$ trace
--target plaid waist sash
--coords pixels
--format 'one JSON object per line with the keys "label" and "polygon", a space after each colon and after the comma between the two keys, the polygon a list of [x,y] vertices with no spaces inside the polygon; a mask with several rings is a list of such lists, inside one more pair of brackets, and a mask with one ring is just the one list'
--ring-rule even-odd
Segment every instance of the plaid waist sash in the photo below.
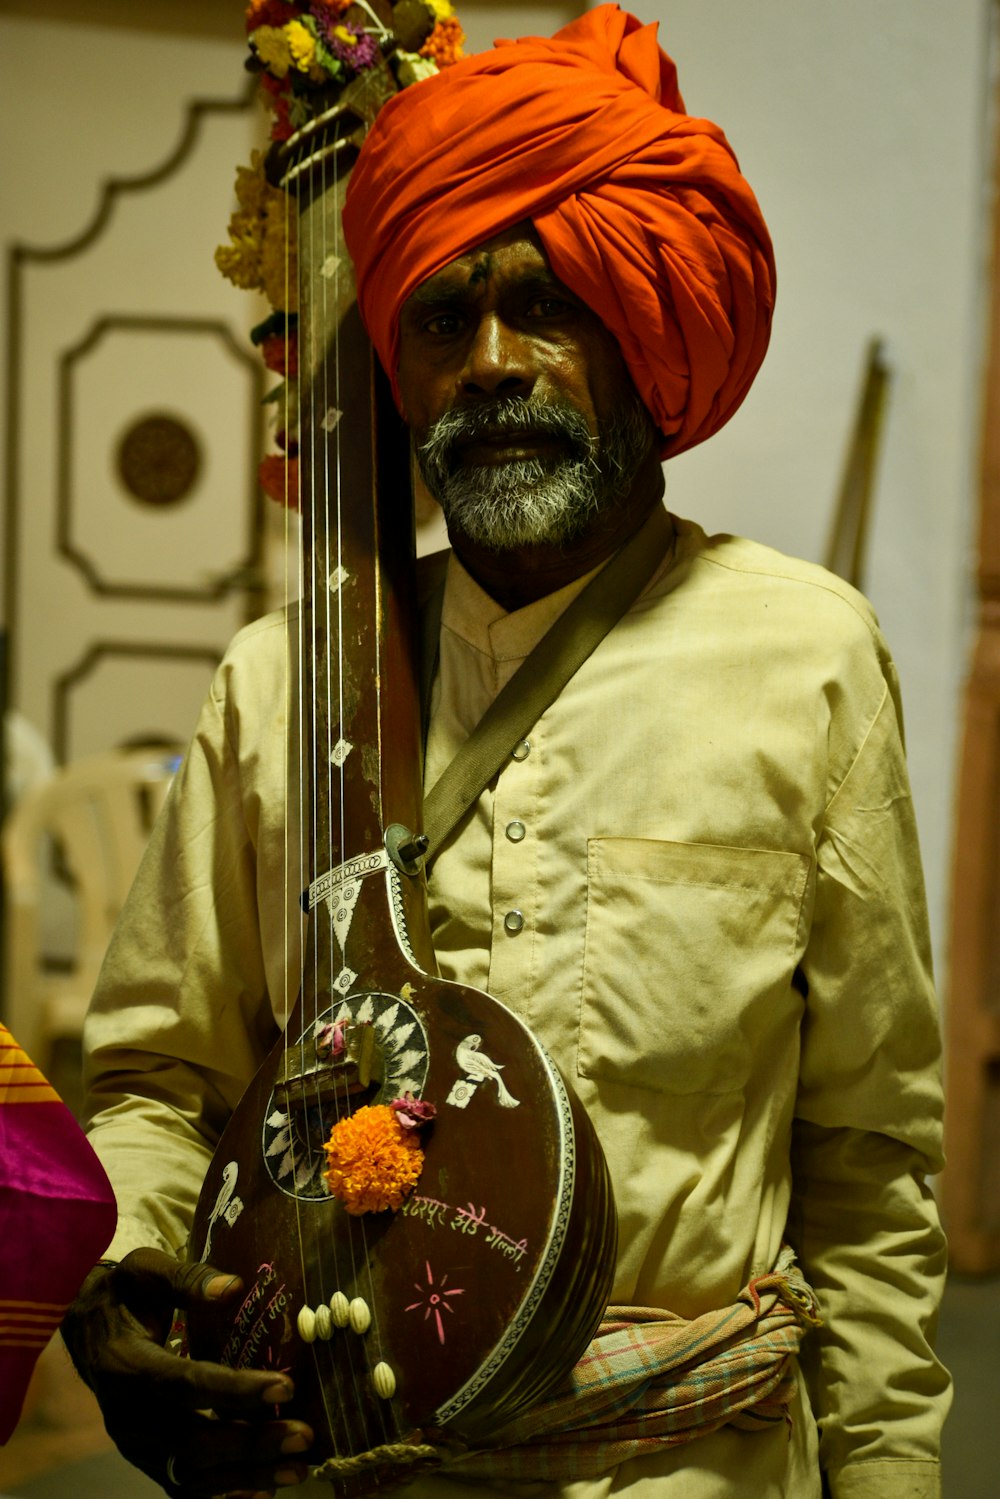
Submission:
{"label": "plaid waist sash", "polygon": [[568,1481],[601,1476],[626,1460],[694,1440],[730,1424],[750,1432],[789,1422],[788,1407],[794,1395],[794,1361],[806,1330],[820,1323],[815,1296],[795,1265],[792,1250],[783,1246],[773,1270],[752,1279],[733,1304],[689,1321],[662,1309],[610,1306],[595,1338],[562,1387],[499,1434],[496,1447],[466,1453],[448,1463],[448,1472],[483,1478]]}

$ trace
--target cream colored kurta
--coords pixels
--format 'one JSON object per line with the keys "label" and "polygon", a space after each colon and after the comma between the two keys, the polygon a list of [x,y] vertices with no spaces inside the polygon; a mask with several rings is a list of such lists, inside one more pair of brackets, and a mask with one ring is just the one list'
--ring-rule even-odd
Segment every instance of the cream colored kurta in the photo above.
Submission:
{"label": "cream colored kurta", "polygon": [[[932,1499],[940,1492],[935,1458],[949,1381],[925,1343],[944,1276],[944,1247],[925,1173],[940,1168],[939,1046],[917,843],[901,746],[895,672],[866,602],[823,570],[678,521],[677,548],[638,601],[539,721],[438,857],[430,883],[435,942],[443,974],[486,988],[522,1014],[574,1083],[597,1126],[614,1178],[621,1242],[614,1299],[694,1314],[727,1302],[791,1240],[822,1302],[827,1327],[809,1338],[805,1363],[833,1499]],[[298,879],[286,879],[286,824],[295,861],[294,811],[285,786],[291,694],[287,622],[275,615],[244,630],[228,653],[109,954],[87,1029],[95,1143],[118,1191],[122,1217],[113,1255],[146,1242],[180,1250],[212,1144],[294,996],[299,956]],[[816,1426],[804,1397],[791,1434],[723,1432],[590,1483],[527,1490],[590,1499],[628,1489],[631,1499],[820,1499]],[[428,752],[429,785],[581,583],[508,616],[450,560]],[[413,1487],[414,1496],[482,1492],[440,1477]],[[669,529],[660,514],[650,523],[650,544],[664,547]]]}

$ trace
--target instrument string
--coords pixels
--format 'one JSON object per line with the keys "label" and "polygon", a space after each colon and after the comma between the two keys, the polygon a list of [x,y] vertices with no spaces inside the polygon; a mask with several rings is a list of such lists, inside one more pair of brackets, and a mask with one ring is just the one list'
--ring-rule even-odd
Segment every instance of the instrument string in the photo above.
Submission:
{"label": "instrument string", "polygon": [[[358,571],[363,559],[345,554],[344,515],[344,468],[341,457],[342,443],[352,438],[342,418],[345,397],[343,352],[339,335],[341,320],[351,301],[350,295],[343,295],[342,272],[349,275],[339,216],[340,201],[340,153],[333,152],[333,200],[337,207],[333,217],[335,238],[334,278],[337,291],[337,330],[332,407],[338,414],[335,427],[336,441],[335,495],[337,576],[343,581],[336,591],[337,608],[338,718],[340,739],[346,739],[345,660],[345,590],[349,587],[357,590],[360,581],[353,575],[348,579],[348,562]],[[339,783],[339,861],[343,862],[358,850],[347,848],[347,763],[350,752],[345,743],[344,752],[338,757]],[[363,1214],[356,1223],[361,1245],[366,1300],[377,1326],[377,1300],[373,1283],[366,1222]],[[366,1406],[361,1386],[367,1375],[366,1360],[359,1344],[359,1358],[350,1357],[350,1369],[356,1408],[363,1425]],[[352,1284],[358,1286],[359,1276],[354,1231],[350,1227],[345,1235],[350,1253]],[[358,384],[363,373],[355,367],[347,371],[347,377]],[[356,506],[364,504],[366,497],[355,493],[348,501]],[[367,896],[366,885],[363,881],[358,896],[359,905]],[[345,938],[343,956],[345,969],[349,968]],[[349,930],[350,922],[344,919],[345,930]],[[337,1095],[339,1118],[340,1099]]]}
{"label": "instrument string", "polygon": [[[321,218],[318,250],[315,239],[315,207],[312,203],[308,216],[311,236],[308,248],[308,284],[321,289],[321,318],[310,299],[310,382],[311,402],[310,425],[313,436],[311,470],[314,501],[312,576],[313,630],[313,674],[312,689],[313,717],[317,717],[321,691],[325,693],[325,743],[313,759],[313,779],[318,787],[322,775],[325,780],[325,795],[317,793],[314,822],[317,857],[313,861],[315,879],[333,867],[329,828],[330,778],[333,727],[329,707],[329,662],[320,656],[315,621],[318,610],[324,613],[324,639],[330,641],[329,586],[323,587],[323,579],[329,580],[330,552],[328,527],[329,442],[324,440],[326,413],[328,409],[328,366],[323,349],[323,336],[329,325],[325,276],[315,277],[316,254],[326,255],[325,218]],[[309,1219],[312,1232],[308,1262],[310,1271],[315,1267],[317,1286],[308,1285],[308,1302],[313,1311],[328,1305],[326,1261],[313,1210]],[[311,1351],[329,1428],[337,1448],[336,1424],[331,1413],[331,1392],[325,1368],[325,1342],[321,1339],[312,1344]],[[315,1068],[321,1018],[326,1007],[325,995],[318,976],[313,985],[310,1068]],[[322,1098],[321,1068],[314,1073],[313,1112],[320,1134],[325,1132]],[[318,975],[326,973],[333,944],[327,934],[327,952],[321,956],[316,942]],[[323,1161],[313,1162],[313,1130],[308,1130],[311,1182]],[[321,165],[320,205],[325,205],[326,188],[325,157]],[[324,828],[318,820],[324,801],[328,810]],[[321,832],[325,834],[326,847],[322,851],[326,863],[319,857]],[[317,925],[325,918],[319,909],[312,918]],[[323,668],[323,682],[316,681],[316,672]],[[318,724],[313,737],[318,747],[320,737]],[[316,1149],[322,1151],[322,1138],[316,1138]]]}
{"label": "instrument string", "polygon": [[[312,866],[307,853],[311,827],[307,802],[314,779],[306,772],[306,745],[313,752],[314,716],[307,708],[313,697],[306,684],[315,677],[315,645],[306,638],[308,585],[306,575],[308,564],[304,542],[307,515],[310,529],[313,525],[314,507],[312,495],[311,462],[306,463],[306,441],[312,442],[309,420],[304,421],[303,404],[300,398],[296,415],[299,487],[300,538],[298,567],[300,588],[298,643],[299,669],[299,878],[308,881]],[[300,1280],[306,1305],[310,1294],[303,1234],[303,1207],[300,1182],[303,1169],[296,1118],[295,1078],[304,1074],[304,1035],[309,1031],[308,1015],[302,1010],[297,1057],[293,1063],[286,1046],[284,1073],[287,1083],[289,1153],[300,1260]],[[303,324],[300,292],[298,338],[300,396],[312,362],[311,328]],[[289,191],[286,195],[286,268],[291,252],[293,211],[300,231],[303,221]],[[315,947],[303,933],[307,944],[301,971],[301,982],[306,982],[308,962],[313,963],[313,990],[315,994]],[[286,319],[286,381],[288,377],[290,338]],[[308,252],[308,245],[298,244],[299,257]],[[303,1132],[308,1150],[308,1131],[305,1119]],[[309,474],[308,493],[304,492],[305,474]],[[310,343],[305,347],[304,331]]]}
{"label": "instrument string", "polygon": [[[379,528],[382,511],[380,502],[385,498],[380,493],[383,477],[379,471],[378,456],[382,448],[379,439],[379,423],[381,419],[374,377],[374,361],[376,357],[373,350],[366,358],[366,372],[372,419],[374,464],[373,489],[369,511],[371,519],[370,539],[373,563],[373,640],[375,663],[373,690],[377,699],[375,716],[379,786],[378,802],[383,830],[386,819],[386,801],[383,774],[382,708],[383,678],[381,654],[381,623],[383,619],[382,574],[378,561],[383,555]],[[371,1341],[377,1350],[377,1357],[369,1360],[372,1364],[385,1359],[381,1320],[381,1306],[370,1280],[371,1257],[366,1254],[366,1263],[369,1268],[369,1303],[372,1309]],[[382,1440],[386,1441],[389,1435],[387,1415],[391,1417],[391,1425],[398,1436],[398,1418],[389,1402],[379,1401],[379,1411]],[[391,872],[387,871],[385,880],[372,881],[373,887],[379,891],[378,899],[390,899]],[[383,1088],[385,1082],[383,1065]]]}

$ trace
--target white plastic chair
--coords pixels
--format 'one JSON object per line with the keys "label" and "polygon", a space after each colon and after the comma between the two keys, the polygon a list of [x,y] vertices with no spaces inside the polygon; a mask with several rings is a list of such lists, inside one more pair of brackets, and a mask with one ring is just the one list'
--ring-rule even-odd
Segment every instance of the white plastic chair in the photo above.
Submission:
{"label": "white plastic chair", "polygon": [[107,752],[69,764],[24,794],[2,825],[2,844],[5,903],[4,1020],[25,1051],[45,1070],[56,1038],[78,1037],[104,954],[155,819],[165,799],[178,758],[174,750],[134,749]]}

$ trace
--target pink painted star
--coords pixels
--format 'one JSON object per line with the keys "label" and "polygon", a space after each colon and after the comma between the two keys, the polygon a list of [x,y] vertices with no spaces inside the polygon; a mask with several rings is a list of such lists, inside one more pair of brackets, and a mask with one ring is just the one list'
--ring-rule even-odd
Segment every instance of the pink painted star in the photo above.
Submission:
{"label": "pink painted star", "polygon": [[429,1262],[425,1262],[426,1272],[426,1287],[415,1283],[414,1287],[421,1299],[407,1306],[406,1311],[424,1308],[424,1320],[428,1321],[433,1314],[435,1321],[439,1342],[443,1345],[445,1341],[445,1325],[441,1314],[443,1310],[453,1315],[453,1309],[446,1298],[464,1295],[464,1288],[446,1289],[448,1274],[443,1275],[439,1288],[435,1283],[433,1273]]}

